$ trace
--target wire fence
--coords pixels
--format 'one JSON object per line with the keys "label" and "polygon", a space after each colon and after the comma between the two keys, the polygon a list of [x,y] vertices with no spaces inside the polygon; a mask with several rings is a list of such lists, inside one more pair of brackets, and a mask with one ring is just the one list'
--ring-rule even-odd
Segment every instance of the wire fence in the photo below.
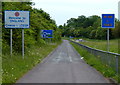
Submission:
{"label": "wire fence", "polygon": [[80,46],[84,49],[86,50],[97,57],[99,59],[100,59],[103,64],[107,65],[113,69],[116,73],[117,75],[120,74],[120,65],[118,64],[120,61],[120,54],[114,53],[109,52],[96,49],[86,46],[76,42],[72,41],[70,41]]}

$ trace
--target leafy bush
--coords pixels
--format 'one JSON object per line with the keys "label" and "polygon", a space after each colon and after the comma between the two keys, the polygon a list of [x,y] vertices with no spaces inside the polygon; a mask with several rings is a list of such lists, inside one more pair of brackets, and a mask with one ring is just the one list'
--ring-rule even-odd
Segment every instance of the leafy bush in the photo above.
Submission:
{"label": "leafy bush", "polygon": [[[61,39],[61,30],[58,29],[54,20],[52,19],[51,19],[50,15],[43,10],[41,9],[37,9],[30,7],[34,4],[31,2],[3,2],[2,6],[3,10],[2,9],[3,15],[4,17],[4,10],[19,10],[30,11],[30,27],[29,29],[25,29],[24,33],[25,35],[25,48],[29,47],[36,44],[44,44],[46,43],[44,39],[41,38],[40,31],[43,30],[48,30],[50,29],[54,31],[54,38],[51,40],[58,41]],[[22,43],[22,30],[20,29],[13,29],[13,48],[15,52],[21,52],[22,46],[21,47]],[[9,48],[10,38],[10,29],[5,29],[4,26],[4,18],[3,21],[3,25],[2,34],[3,38],[1,39],[3,39],[3,43],[6,43],[4,44],[3,45],[3,53],[4,53],[6,49],[5,47],[8,46]]]}

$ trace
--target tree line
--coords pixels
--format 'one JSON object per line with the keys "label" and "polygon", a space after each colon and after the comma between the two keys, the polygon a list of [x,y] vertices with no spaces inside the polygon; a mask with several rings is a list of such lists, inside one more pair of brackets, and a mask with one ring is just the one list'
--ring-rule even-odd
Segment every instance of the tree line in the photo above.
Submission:
{"label": "tree line", "polygon": [[[64,25],[60,25],[59,28],[62,29],[62,36],[65,36],[70,37],[68,36],[77,37],[83,37],[93,39],[98,39],[105,40],[107,37],[107,28],[101,28],[101,17],[96,15],[91,16],[87,17],[83,15],[79,16],[77,17],[79,18],[71,18],[68,20],[67,21]],[[115,28],[111,28],[110,31],[110,39],[120,38],[119,37],[118,35],[120,34],[120,28],[119,30],[120,23],[118,19],[115,19]]]}
{"label": "tree line", "polygon": [[[30,11],[30,27],[29,29],[25,29],[24,31],[25,37],[25,48],[28,48],[37,44],[38,45],[46,44],[46,43],[45,39],[41,38],[40,32],[42,31],[40,30],[52,30],[54,31],[52,41],[55,42],[60,40],[61,38],[61,34],[60,30],[57,26],[55,20],[51,19],[50,15],[43,10],[41,9],[32,8],[32,4],[33,5],[35,4],[31,2],[3,2],[2,5],[2,12],[3,16],[2,23],[2,40],[3,46],[2,44],[3,53],[7,53],[5,52],[9,49],[10,37],[10,29],[5,29],[4,26],[4,11],[7,10],[13,10]],[[21,52],[22,36],[22,30],[20,29],[13,29],[13,48],[15,52]]]}

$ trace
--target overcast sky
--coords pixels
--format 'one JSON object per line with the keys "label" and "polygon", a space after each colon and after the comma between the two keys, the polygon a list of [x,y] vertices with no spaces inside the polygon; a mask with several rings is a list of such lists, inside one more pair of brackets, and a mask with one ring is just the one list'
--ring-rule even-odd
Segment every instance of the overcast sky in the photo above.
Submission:
{"label": "overcast sky", "polygon": [[44,11],[50,14],[51,18],[55,20],[57,24],[58,25],[62,25],[67,22],[68,19],[73,18],[77,18],[79,16],[84,15],[88,17],[88,16],[97,15],[101,16],[101,14],[115,14],[115,17],[118,18],[118,3],[120,0],[32,0],[32,2],[35,2],[35,6],[32,7],[40,9],[41,7]]}

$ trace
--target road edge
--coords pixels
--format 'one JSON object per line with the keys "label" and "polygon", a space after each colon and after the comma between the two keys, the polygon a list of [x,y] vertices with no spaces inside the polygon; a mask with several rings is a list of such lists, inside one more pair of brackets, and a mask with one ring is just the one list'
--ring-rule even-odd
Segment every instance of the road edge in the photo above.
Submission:
{"label": "road edge", "polygon": [[59,46],[63,43],[59,44],[55,49],[52,50],[54,51],[51,52],[38,63],[32,68],[25,73],[17,80],[16,81],[14,84],[17,84],[18,82],[21,78],[32,70],[36,68],[37,66],[42,64],[46,62],[46,61],[49,57],[50,56],[56,51],[57,48],[58,50]]}

